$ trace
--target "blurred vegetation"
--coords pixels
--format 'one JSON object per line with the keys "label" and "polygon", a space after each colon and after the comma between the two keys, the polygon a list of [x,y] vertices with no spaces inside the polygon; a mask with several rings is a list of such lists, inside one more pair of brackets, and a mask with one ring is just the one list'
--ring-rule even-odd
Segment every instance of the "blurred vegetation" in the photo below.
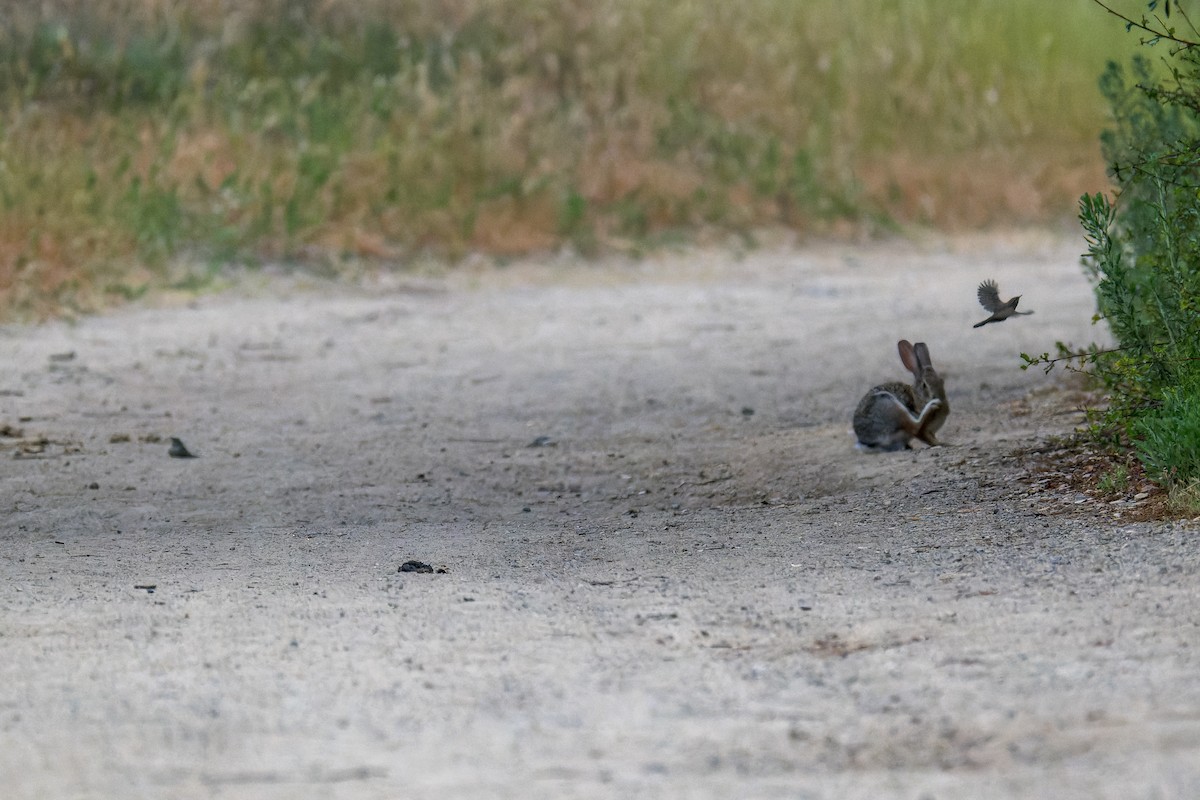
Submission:
{"label": "blurred vegetation", "polygon": [[750,0],[735,4],[680,0],[153,0],[0,0],[0,313],[44,314],[62,306],[84,308],[174,282],[196,281],[195,263],[212,272],[228,261],[296,260],[336,270],[349,261],[399,262],[425,252],[452,259],[474,249],[499,255],[567,247],[586,253],[609,247],[641,247],[683,230],[747,234],[764,225],[841,233],[915,223],[952,227],[1057,221],[1079,195],[1104,179],[1094,140],[1105,114],[1094,83],[1104,59],[1130,45],[1124,31],[1086,2],[915,0]]}

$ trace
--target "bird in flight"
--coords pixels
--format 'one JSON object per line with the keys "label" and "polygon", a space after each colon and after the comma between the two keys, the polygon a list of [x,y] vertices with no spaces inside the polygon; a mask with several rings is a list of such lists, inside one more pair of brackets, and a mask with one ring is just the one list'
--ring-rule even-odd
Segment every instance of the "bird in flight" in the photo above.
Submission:
{"label": "bird in flight", "polygon": [[992,322],[1000,322],[1014,315],[1028,315],[1034,313],[1030,311],[1016,311],[1021,295],[1017,295],[1006,301],[1001,301],[998,290],[998,284],[993,280],[986,280],[979,285],[977,292],[978,300],[985,310],[991,312],[991,316],[972,327],[978,328]]}

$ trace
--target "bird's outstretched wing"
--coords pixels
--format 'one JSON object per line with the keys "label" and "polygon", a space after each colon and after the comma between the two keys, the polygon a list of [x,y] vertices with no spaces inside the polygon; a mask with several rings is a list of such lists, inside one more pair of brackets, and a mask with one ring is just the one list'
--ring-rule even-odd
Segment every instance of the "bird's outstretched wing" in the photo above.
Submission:
{"label": "bird's outstretched wing", "polygon": [[977,296],[980,303],[987,311],[994,313],[1000,309],[1004,304],[1000,300],[997,283],[993,280],[986,280],[979,285],[977,292]]}

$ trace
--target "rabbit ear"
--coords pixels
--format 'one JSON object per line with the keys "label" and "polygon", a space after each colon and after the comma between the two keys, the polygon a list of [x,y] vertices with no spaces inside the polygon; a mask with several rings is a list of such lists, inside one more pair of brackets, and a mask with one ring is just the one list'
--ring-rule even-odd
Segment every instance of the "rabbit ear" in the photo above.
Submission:
{"label": "rabbit ear", "polygon": [[919,342],[914,345],[914,351],[918,365],[922,368],[931,368],[932,364],[931,359],[927,345],[923,342]]}
{"label": "rabbit ear", "polygon": [[907,340],[900,340],[898,343],[898,349],[902,362],[907,369],[915,374],[920,374],[921,368],[914,346]]}

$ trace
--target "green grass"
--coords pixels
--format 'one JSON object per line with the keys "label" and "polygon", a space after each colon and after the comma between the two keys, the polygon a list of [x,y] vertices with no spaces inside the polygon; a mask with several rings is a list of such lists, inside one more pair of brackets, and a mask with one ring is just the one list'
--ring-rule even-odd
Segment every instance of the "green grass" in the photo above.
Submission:
{"label": "green grass", "polygon": [[1160,404],[1155,408],[1142,412],[1131,424],[1135,451],[1150,474],[1161,483],[1171,484],[1176,481],[1195,483],[1200,477],[1200,375],[1193,369],[1186,384],[1165,388]]}
{"label": "green grass", "polygon": [[1130,470],[1125,464],[1115,463],[1110,469],[1101,476],[1097,483],[1096,488],[1100,495],[1106,497],[1125,494],[1129,490],[1130,484]]}
{"label": "green grass", "polygon": [[767,225],[814,231],[916,223],[952,227],[1057,221],[1069,214],[1079,193],[1105,186],[1096,140],[1106,113],[1095,84],[1106,59],[1132,49],[1137,39],[1088,1],[981,0],[966,7],[957,0],[711,3],[698,0],[407,0],[259,0],[230,7],[215,0],[65,0],[54,5],[7,0],[0,11],[0,309],[47,314],[64,302],[85,308],[168,282],[172,260],[320,259],[334,269],[347,258],[398,262],[424,252],[452,258],[474,249],[503,256],[570,245],[585,253],[689,230],[749,231]]}

